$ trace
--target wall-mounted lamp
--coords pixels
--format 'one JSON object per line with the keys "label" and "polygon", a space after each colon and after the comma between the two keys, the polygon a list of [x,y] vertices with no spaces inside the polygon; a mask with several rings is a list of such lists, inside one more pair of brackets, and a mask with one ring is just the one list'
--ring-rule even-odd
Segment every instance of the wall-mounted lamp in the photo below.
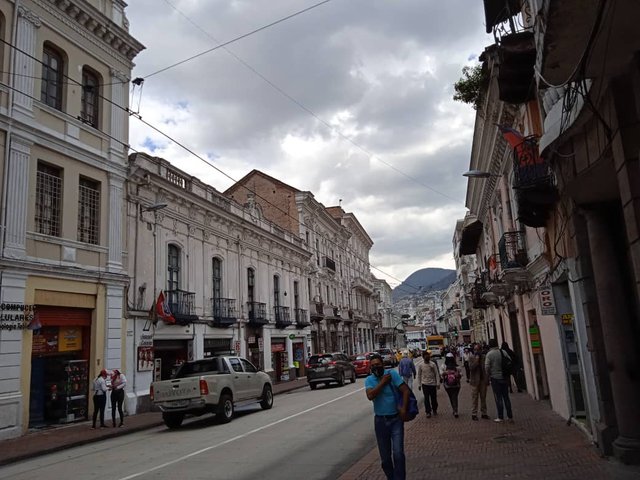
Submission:
{"label": "wall-mounted lamp", "polygon": [[470,178],[482,178],[497,177],[501,177],[502,175],[479,170],[470,170],[462,174],[464,176]]}
{"label": "wall-mounted lamp", "polygon": [[157,211],[165,208],[169,205],[168,204],[163,202],[159,202],[145,207],[146,206],[140,206],[140,218],[142,221],[142,213],[148,211],[156,212]]}

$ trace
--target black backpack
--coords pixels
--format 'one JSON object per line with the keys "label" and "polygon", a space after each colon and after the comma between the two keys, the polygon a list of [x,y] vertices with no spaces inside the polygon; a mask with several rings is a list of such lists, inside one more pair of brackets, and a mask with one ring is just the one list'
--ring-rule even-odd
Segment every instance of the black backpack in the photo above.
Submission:
{"label": "black backpack", "polygon": [[503,378],[506,379],[514,374],[514,364],[513,359],[501,349],[500,348],[501,358],[501,366]]}

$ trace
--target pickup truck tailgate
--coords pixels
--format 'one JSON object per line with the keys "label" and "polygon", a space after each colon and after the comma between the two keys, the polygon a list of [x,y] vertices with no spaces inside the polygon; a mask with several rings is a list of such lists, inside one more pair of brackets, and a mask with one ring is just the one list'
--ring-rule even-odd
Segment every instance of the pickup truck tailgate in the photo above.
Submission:
{"label": "pickup truck tailgate", "polygon": [[199,377],[187,377],[189,378],[184,378],[155,382],[153,382],[154,403],[169,402],[173,402],[183,400],[188,400],[200,397],[200,382]]}

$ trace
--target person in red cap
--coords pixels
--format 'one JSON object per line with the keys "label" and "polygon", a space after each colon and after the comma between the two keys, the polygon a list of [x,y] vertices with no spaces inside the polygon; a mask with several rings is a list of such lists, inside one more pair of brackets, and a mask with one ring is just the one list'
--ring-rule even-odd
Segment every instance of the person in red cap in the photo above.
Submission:
{"label": "person in red cap", "polygon": [[123,404],[125,395],[124,389],[127,382],[126,377],[118,369],[114,369],[111,379],[111,399],[112,421],[113,428],[116,426],[116,406],[120,417],[119,427],[123,427],[123,421],[124,417],[123,408]]}
{"label": "person in red cap", "polygon": [[92,421],[92,429],[96,429],[96,423],[98,412],[100,415],[100,428],[106,427],[104,420],[106,401],[108,388],[106,383],[107,373],[106,369],[101,369],[100,373],[93,383],[94,394],[93,397],[93,403],[94,409]]}

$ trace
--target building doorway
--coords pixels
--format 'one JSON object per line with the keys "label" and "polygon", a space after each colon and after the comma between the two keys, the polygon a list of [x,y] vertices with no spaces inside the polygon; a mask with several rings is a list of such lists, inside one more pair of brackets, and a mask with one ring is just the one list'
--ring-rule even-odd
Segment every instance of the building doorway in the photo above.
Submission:
{"label": "building doorway", "polygon": [[189,359],[189,340],[154,340],[154,355],[156,372],[154,374],[154,381],[161,380],[166,380],[172,378],[180,366]]}

